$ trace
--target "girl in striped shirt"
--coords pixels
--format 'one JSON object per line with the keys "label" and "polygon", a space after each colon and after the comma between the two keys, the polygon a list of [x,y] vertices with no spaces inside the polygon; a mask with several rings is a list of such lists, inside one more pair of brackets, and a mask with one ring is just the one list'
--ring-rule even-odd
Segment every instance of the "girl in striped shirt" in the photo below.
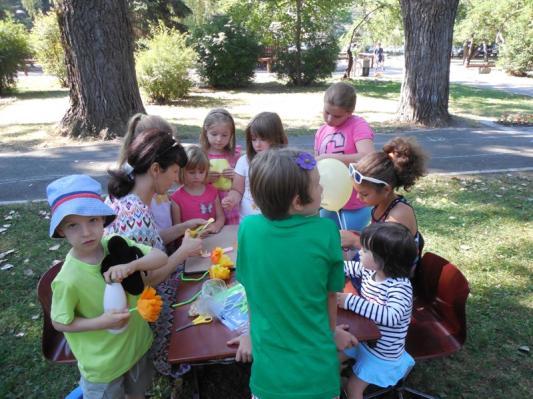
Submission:
{"label": "girl in striped shirt", "polygon": [[361,278],[362,282],[360,294],[341,293],[336,297],[339,308],[347,309],[375,321],[380,331],[381,337],[374,346],[364,343],[345,351],[345,355],[356,360],[347,388],[349,399],[362,399],[364,391],[369,384],[386,387],[396,384],[414,364],[414,360],[405,350],[405,339],[410,321],[412,306],[412,288],[409,278],[410,270],[417,253],[416,243],[408,228],[400,224],[391,222],[372,224],[364,229],[361,236],[362,247],[359,260],[345,262],[344,270],[346,275],[353,279]]}

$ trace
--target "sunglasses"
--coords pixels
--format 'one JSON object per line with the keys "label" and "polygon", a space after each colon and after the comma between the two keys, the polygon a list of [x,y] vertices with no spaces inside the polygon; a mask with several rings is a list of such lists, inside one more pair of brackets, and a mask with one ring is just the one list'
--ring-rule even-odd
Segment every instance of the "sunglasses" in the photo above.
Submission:
{"label": "sunglasses", "polygon": [[365,176],[358,171],[355,166],[355,164],[350,164],[349,167],[349,172],[351,176],[354,180],[356,184],[362,184],[363,180],[373,183],[388,186],[390,185],[386,182],[382,180],[370,177]]}

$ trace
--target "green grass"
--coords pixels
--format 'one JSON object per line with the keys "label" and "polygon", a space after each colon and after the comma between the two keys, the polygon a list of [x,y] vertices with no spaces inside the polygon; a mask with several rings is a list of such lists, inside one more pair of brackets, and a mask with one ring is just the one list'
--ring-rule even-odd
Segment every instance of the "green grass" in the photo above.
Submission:
{"label": "green grass", "polygon": [[[426,240],[426,250],[435,252],[455,263],[469,279],[471,291],[467,306],[468,337],[464,349],[448,358],[418,363],[409,380],[410,384],[422,390],[446,398],[527,398],[533,390],[530,373],[533,368],[531,355],[520,353],[518,347],[532,344],[533,328],[533,231],[531,223],[532,179],[530,175],[503,175],[466,178],[426,177],[407,195],[416,210],[420,228]],[[44,203],[34,204],[0,207],[1,224],[11,224],[8,231],[0,234],[0,252],[16,249],[1,266],[9,263],[16,266],[9,271],[0,271],[0,391],[1,398],[58,398],[70,391],[77,383],[78,375],[76,367],[55,365],[44,360],[40,351],[41,313],[35,290],[39,277],[55,259],[62,259],[67,249],[63,242],[57,252],[48,249],[59,241],[48,239],[48,221],[39,212],[47,208]],[[202,384],[204,397],[216,399],[223,390],[226,397],[241,397],[247,378],[234,376],[235,367],[221,366],[219,370],[204,368]],[[164,379],[159,381],[153,392],[156,398],[168,397],[169,388]],[[227,382],[229,372],[234,381]]]}

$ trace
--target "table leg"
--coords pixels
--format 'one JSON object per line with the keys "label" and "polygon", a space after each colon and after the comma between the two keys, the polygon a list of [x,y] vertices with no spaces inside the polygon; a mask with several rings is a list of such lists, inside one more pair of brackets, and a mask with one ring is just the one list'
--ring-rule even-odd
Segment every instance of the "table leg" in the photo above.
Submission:
{"label": "table leg", "polygon": [[193,377],[193,399],[200,399],[199,381],[198,376],[197,367],[199,366],[192,366],[191,373],[192,371]]}

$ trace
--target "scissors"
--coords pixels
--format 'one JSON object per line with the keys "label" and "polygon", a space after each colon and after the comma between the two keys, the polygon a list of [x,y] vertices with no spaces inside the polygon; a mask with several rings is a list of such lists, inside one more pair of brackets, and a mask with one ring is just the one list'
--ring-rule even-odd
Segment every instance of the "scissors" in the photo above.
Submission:
{"label": "scissors", "polygon": [[190,327],[201,324],[205,324],[209,323],[214,319],[210,316],[208,315],[199,315],[199,316],[192,320],[191,322],[176,329],[176,333]]}

